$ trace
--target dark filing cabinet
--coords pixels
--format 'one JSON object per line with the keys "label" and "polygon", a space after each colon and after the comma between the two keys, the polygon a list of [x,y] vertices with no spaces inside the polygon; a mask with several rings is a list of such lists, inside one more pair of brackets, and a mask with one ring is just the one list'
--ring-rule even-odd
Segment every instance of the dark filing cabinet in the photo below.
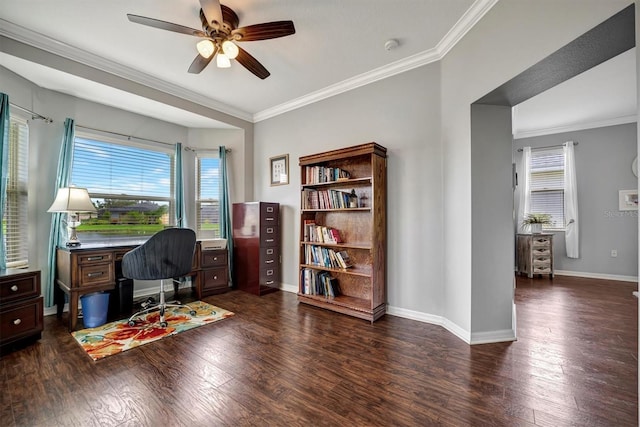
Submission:
{"label": "dark filing cabinet", "polygon": [[234,283],[238,289],[258,295],[262,295],[279,289],[281,273],[281,253],[279,215],[279,204],[262,202],[233,203],[233,244]]}

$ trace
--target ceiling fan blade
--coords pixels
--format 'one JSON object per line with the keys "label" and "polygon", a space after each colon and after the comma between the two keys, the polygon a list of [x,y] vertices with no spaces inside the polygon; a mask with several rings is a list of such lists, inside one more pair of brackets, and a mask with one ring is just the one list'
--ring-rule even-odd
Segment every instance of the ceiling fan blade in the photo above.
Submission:
{"label": "ceiling fan blade", "polygon": [[276,38],[291,35],[295,33],[295,28],[292,21],[276,21],[265,23],[252,25],[243,27],[233,30],[231,34],[239,41],[255,41]]}
{"label": "ceiling fan blade", "polygon": [[223,24],[223,18],[221,6],[219,0],[200,0],[201,8],[209,24],[217,24],[216,30]]}
{"label": "ceiling fan blade", "polygon": [[195,29],[177,24],[160,20],[132,14],[127,14],[128,19],[132,22],[156,28],[199,37],[208,37],[208,34],[200,30]]}
{"label": "ceiling fan blade", "polygon": [[205,58],[199,54],[195,58],[190,66],[188,70],[189,73],[196,74],[200,73],[212,60],[216,55],[219,49],[216,47],[213,53],[209,58]]}
{"label": "ceiling fan blade", "polygon": [[242,48],[238,47],[239,51],[238,55],[235,59],[242,65],[255,75],[261,79],[267,78],[271,73],[257,60]]}

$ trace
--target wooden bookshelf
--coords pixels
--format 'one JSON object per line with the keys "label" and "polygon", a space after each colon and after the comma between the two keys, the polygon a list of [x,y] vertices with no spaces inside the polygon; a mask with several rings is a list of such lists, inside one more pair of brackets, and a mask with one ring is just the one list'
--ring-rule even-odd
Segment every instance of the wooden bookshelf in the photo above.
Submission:
{"label": "wooden bookshelf", "polygon": [[[298,300],[303,303],[374,322],[386,313],[386,149],[374,142],[301,157],[298,162],[301,169],[300,252]],[[304,232],[307,223],[339,230],[341,242],[314,241]],[[346,251],[353,265],[348,268],[340,268],[330,265],[330,257],[315,260],[309,256],[310,246],[316,246],[319,253]],[[322,286],[310,286],[309,275],[335,278],[340,292],[331,297]],[[358,197],[356,207],[350,207],[343,193],[350,194],[353,189]],[[322,206],[318,201],[321,196],[325,198]],[[311,270],[308,274],[305,284],[305,270]],[[332,179],[341,174],[340,179]]]}

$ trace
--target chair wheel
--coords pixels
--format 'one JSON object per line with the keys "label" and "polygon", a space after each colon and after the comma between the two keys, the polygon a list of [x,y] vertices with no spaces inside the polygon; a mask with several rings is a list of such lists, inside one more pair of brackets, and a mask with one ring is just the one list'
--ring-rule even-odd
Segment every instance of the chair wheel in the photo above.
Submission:
{"label": "chair wheel", "polygon": [[135,321],[133,320],[129,320],[128,323],[128,325],[132,327],[135,326]]}
{"label": "chair wheel", "polygon": [[191,310],[190,313],[191,316],[195,316],[196,315],[196,311],[195,310]]}
{"label": "chair wheel", "polygon": [[165,320],[164,322],[160,322],[160,326],[163,328],[165,328],[169,325],[168,324]]}

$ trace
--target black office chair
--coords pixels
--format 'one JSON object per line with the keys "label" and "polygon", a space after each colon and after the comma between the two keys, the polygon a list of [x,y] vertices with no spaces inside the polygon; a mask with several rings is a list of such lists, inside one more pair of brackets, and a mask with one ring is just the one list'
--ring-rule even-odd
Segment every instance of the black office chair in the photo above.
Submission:
{"label": "black office chair", "polygon": [[171,302],[166,302],[164,292],[165,281],[184,276],[191,272],[196,240],[196,236],[193,230],[185,228],[169,228],[156,233],[142,245],[124,255],[122,262],[122,273],[127,278],[141,280],[160,280],[160,288],[159,303],[151,305],[132,315],[128,322],[130,326],[135,326],[135,317],[156,310],[160,310],[160,327],[166,327],[165,312],[167,307],[185,307],[189,309],[192,316],[197,313],[187,305],[182,305],[179,301]]}

